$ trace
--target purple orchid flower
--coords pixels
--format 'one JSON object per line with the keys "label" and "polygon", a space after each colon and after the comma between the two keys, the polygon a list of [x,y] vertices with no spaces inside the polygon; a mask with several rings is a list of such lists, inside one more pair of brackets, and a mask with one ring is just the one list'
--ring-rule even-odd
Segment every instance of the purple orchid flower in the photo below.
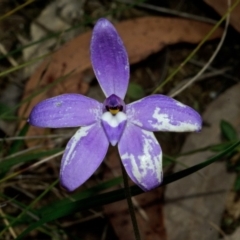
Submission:
{"label": "purple orchid flower", "polygon": [[159,144],[152,131],[174,131],[178,132],[189,131],[200,131],[202,123],[200,115],[193,109],[169,97],[162,95],[152,95],[127,105],[123,101],[127,90],[129,79],[129,65],[127,53],[122,41],[113,25],[107,19],[100,19],[96,24],[93,31],[91,42],[91,60],[96,77],[107,99],[102,104],[95,100],[79,94],[64,94],[42,101],[34,107],[30,115],[29,120],[29,124],[39,127],[61,128],[64,127],[81,127],[70,140],[68,143],[61,162],[60,179],[62,185],[70,191],[74,190],[86,181],[94,172],[99,166],[103,160],[108,150],[109,143],[114,146],[118,144],[119,153],[123,164],[131,180],[146,192],[161,185],[163,176],[162,171],[162,152]]}

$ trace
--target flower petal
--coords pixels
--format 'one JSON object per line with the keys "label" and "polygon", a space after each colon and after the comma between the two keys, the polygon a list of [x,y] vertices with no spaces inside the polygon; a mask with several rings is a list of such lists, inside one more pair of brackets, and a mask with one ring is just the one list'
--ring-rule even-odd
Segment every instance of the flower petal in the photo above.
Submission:
{"label": "flower petal", "polygon": [[167,96],[161,95],[151,95],[140,100],[132,103],[126,106],[126,111],[129,121],[142,128],[151,131],[173,131],[177,132],[192,131],[200,131],[202,126],[202,120],[200,115],[193,109],[179,102],[174,99]]}
{"label": "flower petal", "polygon": [[129,78],[129,65],[127,53],[122,41],[113,25],[106,19],[102,18],[103,19],[99,19],[94,28],[91,43],[91,59],[93,67],[95,74],[104,93],[106,97],[108,97],[113,94],[114,94],[123,99],[124,99],[127,90]]}
{"label": "flower petal", "polygon": [[131,123],[127,123],[126,127],[120,140],[118,146],[119,152],[124,166],[128,174],[132,180],[134,182],[141,188],[145,191],[148,191],[159,186],[162,181],[162,152],[160,146],[153,133],[140,128]]}
{"label": "flower petal", "polygon": [[126,120],[127,118],[125,113],[121,112],[119,112],[115,115],[113,115],[109,112],[105,112],[102,116],[102,125],[108,138],[108,139],[112,146],[115,146],[118,142],[122,134],[126,124]]}
{"label": "flower petal", "polygon": [[30,124],[35,126],[42,127],[60,128],[63,127],[76,127],[89,125],[95,123],[100,117],[102,113],[102,104],[93,99],[84,96],[79,94],[64,94],[51,98],[47,99],[39,103],[35,106],[30,114],[29,120],[28,120]]}
{"label": "flower petal", "polygon": [[108,148],[109,142],[99,121],[97,123],[86,127],[82,127],[82,128],[78,130],[68,143],[61,162],[60,179],[61,183],[67,190],[72,191],[74,190],[86,181],[94,172],[99,166],[103,160],[106,154]]}

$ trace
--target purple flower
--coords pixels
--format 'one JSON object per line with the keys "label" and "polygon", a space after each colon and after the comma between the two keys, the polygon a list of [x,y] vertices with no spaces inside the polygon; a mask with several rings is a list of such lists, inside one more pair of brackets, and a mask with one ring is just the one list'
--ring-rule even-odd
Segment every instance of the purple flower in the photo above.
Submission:
{"label": "purple flower", "polygon": [[112,24],[107,19],[100,19],[96,24],[94,28],[91,43],[91,59],[94,71],[100,85],[107,99],[102,104],[95,100],[79,94],[64,94],[42,101],[33,108],[29,118],[29,123],[35,126],[42,127],[58,128],[69,127],[81,127],[70,140],[68,143],[61,162],[60,179],[62,185],[70,191],[74,190],[86,181],[100,165],[106,154],[110,142],[114,147],[117,143],[119,152],[123,164],[131,180],[146,192],[160,185],[163,177],[162,170],[162,152],[159,144],[152,131],[174,131],[178,132],[189,131],[200,131],[202,122],[200,115],[193,109],[169,97],[162,95],[152,95],[127,105],[123,101],[127,90],[129,79],[129,65],[127,53],[124,47],[121,39]]}

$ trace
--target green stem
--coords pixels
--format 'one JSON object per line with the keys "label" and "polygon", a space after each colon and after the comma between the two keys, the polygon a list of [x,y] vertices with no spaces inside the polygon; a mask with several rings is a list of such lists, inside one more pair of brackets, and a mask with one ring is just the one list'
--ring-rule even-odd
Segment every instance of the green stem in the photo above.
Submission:
{"label": "green stem", "polygon": [[137,240],[141,240],[140,234],[136,218],[134,208],[131,197],[131,193],[128,182],[128,175],[127,175],[123,165],[122,166],[122,162],[121,164],[122,174],[123,178],[125,194],[127,200],[129,211],[131,218],[132,223],[134,231],[135,239]]}

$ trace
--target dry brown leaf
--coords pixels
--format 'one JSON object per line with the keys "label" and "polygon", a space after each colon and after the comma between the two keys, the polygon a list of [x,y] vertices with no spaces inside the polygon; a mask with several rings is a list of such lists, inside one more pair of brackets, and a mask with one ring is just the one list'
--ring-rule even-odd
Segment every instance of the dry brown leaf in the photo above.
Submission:
{"label": "dry brown leaf", "polygon": [[[224,15],[227,11],[228,7],[228,1],[226,0],[204,0],[204,1],[217,11],[220,15]],[[231,12],[230,22],[235,29],[239,32],[240,32],[240,4],[238,4],[235,9]],[[234,2],[236,1],[231,1]]]}
{"label": "dry brown leaf", "polygon": [[[158,188],[153,191],[148,192],[135,197],[132,199],[134,204],[137,209],[135,212],[138,225],[140,231],[141,239],[148,240],[166,240],[166,235],[163,220],[162,200],[163,190],[162,188]],[[134,239],[134,235],[133,228],[130,216],[128,207],[127,200],[123,200],[115,203],[109,204],[104,206],[104,212],[108,217],[119,240],[130,240]],[[110,171],[104,170],[104,180],[112,179],[112,177],[117,175],[121,175],[121,171],[119,155],[115,147],[108,155],[108,159],[104,162],[108,164],[108,168],[112,170]]]}
{"label": "dry brown leaf", "polygon": [[[71,92],[86,94],[88,87],[88,85],[82,81],[87,71],[91,70],[91,65],[89,51],[91,32],[87,32],[70,41],[67,43],[54,53],[39,66],[26,85],[24,95],[24,99],[28,97],[35,90],[45,86],[68,73],[74,70],[74,73],[63,82],[56,87],[46,92],[39,95],[30,101],[30,103],[21,106],[19,113],[21,117],[28,117],[31,110],[37,103],[44,99],[64,93],[73,93]],[[145,17],[121,22],[115,25],[127,49],[131,65],[132,64],[142,60],[151,54],[157,52],[167,45],[181,42],[198,43],[209,32],[212,27],[213,26],[205,23],[175,18],[153,17]],[[31,126],[27,135],[39,135],[43,134],[43,129],[32,127]],[[211,39],[218,38],[221,34],[223,30],[219,29],[211,36]]]}
{"label": "dry brown leaf", "polygon": [[[226,163],[222,161],[218,161],[194,174],[168,185],[166,189],[165,196],[166,205],[164,207],[164,218],[168,236],[172,240],[184,240],[189,239],[208,240],[219,239],[218,236],[223,233],[220,229],[221,218],[223,213],[228,192],[233,186],[235,175],[227,172],[226,167]],[[220,143],[221,139],[220,121],[223,120],[230,122],[239,134],[240,132],[240,100],[239,96],[240,88],[240,84],[237,84],[222,94],[214,101],[210,104],[203,115],[203,119],[207,124],[200,133],[194,133],[189,135],[184,144],[182,152],[185,152]],[[189,166],[197,164],[216,154],[211,151],[202,151],[192,155],[180,157],[179,161]],[[174,171],[180,171],[184,167],[176,165]]]}

